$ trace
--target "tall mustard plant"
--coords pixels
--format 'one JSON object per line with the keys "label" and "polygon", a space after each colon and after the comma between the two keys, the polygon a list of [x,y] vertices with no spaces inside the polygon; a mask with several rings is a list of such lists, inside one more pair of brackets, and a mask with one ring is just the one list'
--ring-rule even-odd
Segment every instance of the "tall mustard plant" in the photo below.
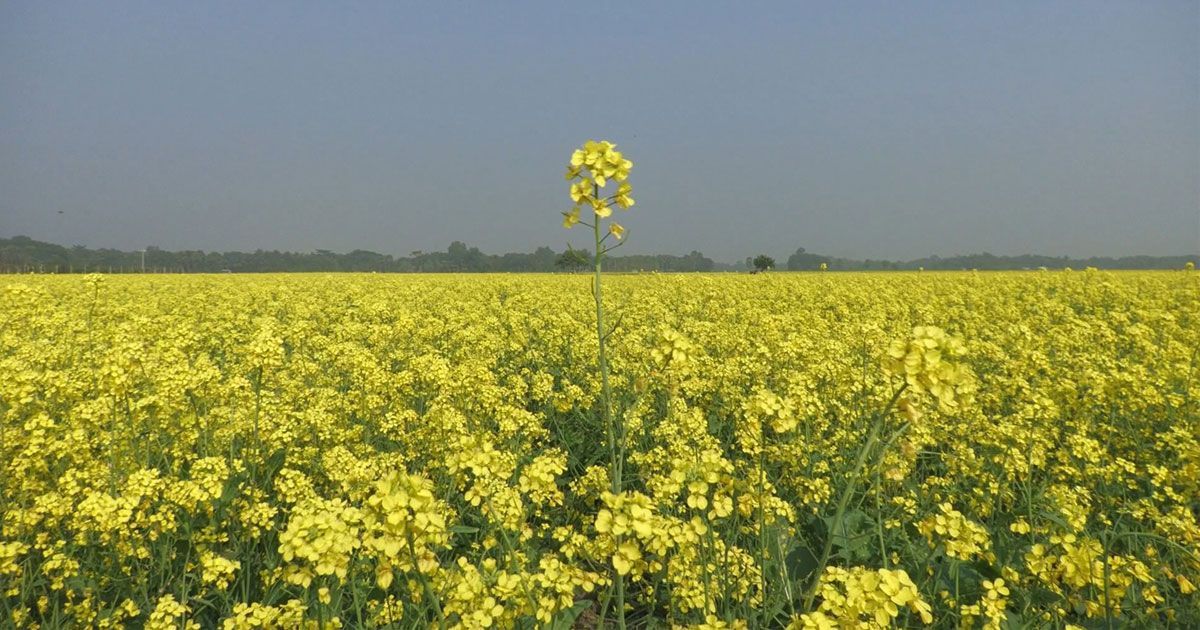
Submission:
{"label": "tall mustard plant", "polygon": [[[574,206],[564,214],[563,225],[568,230],[579,224],[591,228],[593,233],[593,274],[592,291],[595,304],[599,370],[602,392],[602,407],[610,458],[610,489],[615,496],[623,491],[623,469],[625,457],[624,428],[619,416],[613,413],[606,346],[607,335],[612,331],[605,331],[602,286],[602,270],[604,255],[624,243],[625,227],[610,219],[605,228],[604,220],[611,218],[614,206],[626,211],[633,206],[632,187],[627,180],[632,164],[611,142],[589,140],[572,153],[565,177],[570,183],[569,193]],[[613,569],[618,625],[624,629],[624,578],[620,571]],[[610,184],[615,184],[615,191],[605,194]],[[616,244],[610,244],[610,237]]]}

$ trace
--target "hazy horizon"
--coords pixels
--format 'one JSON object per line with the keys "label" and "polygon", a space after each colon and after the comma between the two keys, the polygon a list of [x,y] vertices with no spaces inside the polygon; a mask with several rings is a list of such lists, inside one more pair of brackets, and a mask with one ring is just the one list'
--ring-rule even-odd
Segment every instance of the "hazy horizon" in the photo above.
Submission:
{"label": "hazy horizon", "polygon": [[[834,257],[835,260],[854,262],[872,261],[894,263],[909,263],[935,258],[946,260],[990,255],[1002,259],[1013,259],[1027,256],[1066,259],[1070,262],[1081,262],[1096,258],[1117,260],[1131,258],[1151,258],[1160,260],[1200,256],[1200,250],[1189,252],[1179,252],[1159,254],[1132,254],[1121,256],[1112,256],[1101,254],[1077,257],[1045,252],[1029,252],[1011,253],[984,251],[974,252],[953,252],[946,254],[932,254],[900,259],[888,259],[870,256],[854,257]],[[441,247],[433,247],[406,252],[377,251],[360,248],[353,250],[330,250],[326,248],[316,248],[312,250],[286,250],[267,248],[258,248],[239,250],[202,250],[198,248],[184,249],[158,248],[165,252],[175,254],[187,251],[199,251],[223,254],[238,253],[252,255],[258,251],[273,252],[284,254],[315,254],[318,250],[331,252],[336,255],[348,255],[356,251],[368,251],[375,254],[390,255],[395,259],[414,258],[413,254],[445,254],[449,245]],[[742,258],[725,260],[715,258],[702,251],[705,256],[720,266],[747,266],[746,260],[761,253],[772,257],[780,267],[785,266],[792,252],[755,251]],[[550,247],[557,255],[567,248],[543,244],[516,251],[494,251],[480,250],[484,255],[501,256],[508,254],[532,254],[541,247]],[[642,254],[684,257],[694,250],[683,251],[635,252]],[[23,234],[13,235],[0,234],[0,239],[12,239],[16,237],[26,237],[38,242],[46,242]],[[141,249],[110,248],[128,254],[137,254]],[[611,254],[617,257],[635,253],[622,250]],[[806,249],[806,253],[827,256],[825,252]],[[57,246],[72,247],[78,244],[50,243]],[[100,247],[90,247],[90,251],[99,251]],[[476,247],[473,243],[463,243],[468,247]],[[576,247],[584,251],[591,251],[584,247]],[[152,244],[148,247],[158,247]]]}
{"label": "hazy horizon", "polygon": [[559,212],[571,207],[562,173],[571,150],[588,137],[613,140],[633,159],[634,208],[621,219],[631,233],[627,253],[684,253],[694,249],[725,263],[761,252],[784,258],[798,247],[837,257],[902,259],[976,253],[1070,256],[1185,255],[1200,251],[1200,3],[844,4],[823,6],[668,3],[617,5],[513,4],[357,5],[11,2],[0,4],[0,236],[131,250],[153,245],[170,250],[368,250],[395,255],[442,249],[456,239],[491,253],[587,245],[585,234],[561,230]]}

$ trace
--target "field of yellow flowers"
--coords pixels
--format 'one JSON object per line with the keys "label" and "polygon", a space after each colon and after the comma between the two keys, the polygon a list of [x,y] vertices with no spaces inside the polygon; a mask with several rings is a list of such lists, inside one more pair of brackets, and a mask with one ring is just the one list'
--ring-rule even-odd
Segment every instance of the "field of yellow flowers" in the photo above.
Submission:
{"label": "field of yellow flowers", "polygon": [[[607,276],[604,298],[614,437],[601,420],[595,312],[586,275],[6,276],[0,282],[0,623],[20,627],[588,627],[620,623],[638,627],[1200,627],[1200,404],[1194,383],[1200,370],[1200,276],[1193,272],[1089,272],[1067,272]],[[609,475],[614,439],[621,442],[622,488],[614,494]]]}

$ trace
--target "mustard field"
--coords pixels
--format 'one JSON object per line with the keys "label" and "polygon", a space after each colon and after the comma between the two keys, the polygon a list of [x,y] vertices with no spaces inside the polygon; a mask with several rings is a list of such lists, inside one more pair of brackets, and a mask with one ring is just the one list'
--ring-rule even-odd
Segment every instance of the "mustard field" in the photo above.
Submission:
{"label": "mustard field", "polygon": [[603,298],[612,423],[605,420],[590,275],[433,275],[2,276],[0,287],[0,626],[24,627],[266,628],[323,627],[561,628],[606,626],[726,628],[986,627],[991,628],[1200,627],[1200,276],[1195,272],[1107,272],[1091,270],[996,273],[829,273],[737,275],[606,275]]}

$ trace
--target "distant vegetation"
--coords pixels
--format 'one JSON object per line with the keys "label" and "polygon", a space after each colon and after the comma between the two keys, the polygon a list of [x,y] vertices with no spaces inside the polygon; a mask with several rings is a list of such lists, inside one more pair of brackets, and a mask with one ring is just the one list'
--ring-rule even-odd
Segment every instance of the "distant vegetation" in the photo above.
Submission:
{"label": "distant vegetation", "polygon": [[[344,254],[323,250],[306,253],[259,250],[252,252],[208,252],[196,250],[171,251],[149,246],[144,252],[144,267],[147,272],[370,272],[550,272],[579,269],[578,255],[541,246],[531,253],[487,254],[456,240],[445,251],[435,252],[414,251],[408,256],[395,256],[358,249]],[[82,273],[94,271],[120,273],[133,273],[143,270],[143,252],[111,249],[92,249],[77,245],[70,248],[19,236],[0,240],[0,272]],[[615,271],[651,270],[676,272],[714,270],[714,262],[696,250],[686,255],[645,255],[611,256],[606,259],[606,266]],[[582,251],[584,267],[589,252]]]}
{"label": "distant vegetation", "polygon": [[751,259],[751,264],[756,271],[766,271],[775,267],[775,259],[766,255],[761,254]]}
{"label": "distant vegetation", "polygon": [[786,268],[793,271],[818,270],[824,262],[829,270],[960,270],[967,269],[990,270],[1011,270],[1072,267],[1078,269],[1089,267],[1104,269],[1179,269],[1184,267],[1188,261],[1195,261],[1199,255],[1103,257],[1074,258],[1037,255],[999,256],[986,252],[982,253],[947,257],[932,256],[908,261],[897,261],[866,259],[860,260],[833,257],[807,252],[804,248],[800,248],[787,259]]}
{"label": "distant vegetation", "polygon": [[[393,256],[360,249],[342,254],[322,249],[307,253],[258,250],[251,252],[208,252],[197,250],[169,251],[149,246],[144,253],[144,267],[147,272],[414,272],[542,272],[573,271],[586,267],[589,251],[557,251],[543,246],[530,253],[486,254],[457,240],[444,251],[431,252],[415,251],[408,256]],[[791,271],[819,270],[824,262],[829,270],[958,270],[962,269],[1003,270],[1047,268],[1158,269],[1180,269],[1189,261],[1200,259],[1198,255],[1071,258],[1033,255],[999,256],[988,253],[948,257],[933,256],[909,261],[859,260],[820,255],[799,247],[781,267]],[[80,245],[66,247],[21,236],[0,239],[0,272],[82,273],[87,272],[137,273],[143,269],[143,252],[103,248],[94,250]],[[606,268],[616,271],[652,271],[677,272],[749,270],[755,267],[751,258],[737,265],[717,263],[696,250],[686,255],[635,255],[606,257]]]}

